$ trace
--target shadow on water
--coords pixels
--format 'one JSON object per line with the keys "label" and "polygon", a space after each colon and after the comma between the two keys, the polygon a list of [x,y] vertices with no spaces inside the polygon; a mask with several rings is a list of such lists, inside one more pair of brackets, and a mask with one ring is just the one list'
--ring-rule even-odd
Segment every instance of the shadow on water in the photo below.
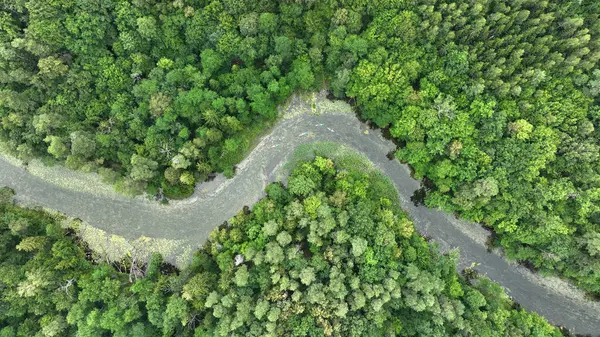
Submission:
{"label": "shadow on water", "polygon": [[[415,207],[424,206],[425,204],[424,202],[427,196],[427,194],[435,190],[435,186],[433,182],[429,179],[427,177],[423,177],[421,181],[421,186],[419,189],[415,190],[413,194],[410,198],[413,203]],[[412,173],[412,169],[411,167],[411,171]]]}
{"label": "shadow on water", "polygon": [[383,137],[387,140],[394,142],[397,146],[397,139],[392,136],[389,125],[388,127],[381,128],[381,132]]}
{"label": "shadow on water", "polygon": [[424,206],[424,201],[427,195],[427,189],[424,187],[422,187],[416,190],[415,190],[413,194],[410,198],[410,199],[413,203],[415,207]]}
{"label": "shadow on water", "polygon": [[491,253],[494,248],[499,247],[500,247],[500,236],[495,232],[489,228],[485,226],[482,226],[482,228],[486,229],[489,235],[488,236],[485,244],[487,252]]}
{"label": "shadow on water", "polygon": [[166,262],[163,261],[160,265],[160,273],[163,275],[179,274],[180,270],[177,267],[170,263]]}

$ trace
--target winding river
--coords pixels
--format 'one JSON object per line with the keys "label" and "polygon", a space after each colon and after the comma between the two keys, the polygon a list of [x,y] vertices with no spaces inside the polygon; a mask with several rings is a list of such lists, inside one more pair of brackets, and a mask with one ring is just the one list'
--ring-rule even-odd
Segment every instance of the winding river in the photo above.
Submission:
{"label": "winding river", "polygon": [[245,206],[250,206],[264,196],[263,190],[268,182],[282,178],[284,173],[283,165],[299,145],[319,141],[330,141],[340,143],[363,154],[393,182],[399,194],[403,208],[408,212],[419,232],[439,243],[442,251],[458,247],[460,251],[459,269],[475,264],[476,270],[504,286],[511,297],[525,308],[546,317],[553,324],[568,327],[573,333],[598,335],[600,331],[600,304],[583,300],[583,295],[574,287],[555,278],[543,278],[514,263],[508,262],[498,253],[488,253],[484,244],[488,233],[478,225],[456,219],[451,215],[438,210],[414,206],[410,198],[421,183],[411,178],[409,168],[395,160],[389,161],[385,155],[396,147],[391,141],[384,139],[378,130],[370,130],[350,112],[336,111],[330,107],[326,113],[317,114],[301,111],[320,110],[320,103],[310,105],[297,100],[270,133],[262,137],[254,149],[238,167],[236,174],[231,180],[220,176],[210,183],[201,184],[192,198],[165,206],[150,201],[99,194],[64,188],[28,173],[23,167],[16,166],[0,157],[0,186],[9,186],[17,192],[16,199],[21,202],[51,208],[80,219],[107,232],[134,239],[141,235],[186,241],[198,246],[205,241],[212,229],[230,218]]}

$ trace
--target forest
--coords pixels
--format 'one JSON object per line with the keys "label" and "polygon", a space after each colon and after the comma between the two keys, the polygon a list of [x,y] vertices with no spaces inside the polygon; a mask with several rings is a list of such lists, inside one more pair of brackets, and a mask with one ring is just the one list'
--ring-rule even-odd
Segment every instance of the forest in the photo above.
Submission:
{"label": "forest", "polygon": [[484,224],[495,232],[493,245],[502,247],[507,256],[540,271],[568,278],[592,295],[600,295],[600,154],[598,125],[600,120],[600,2],[593,0],[345,0],[331,1],[213,0],[74,0],[60,1],[16,0],[0,3],[0,142],[24,162],[34,158],[97,174],[127,195],[162,192],[170,199],[189,196],[195,184],[217,171],[231,176],[256,136],[277,119],[277,107],[294,91],[327,88],[335,98],[351,101],[361,118],[387,131],[398,143],[397,159],[410,165],[428,187],[427,204]]}
{"label": "forest", "polygon": [[196,253],[190,266],[178,271],[154,254],[147,264],[138,265],[126,260],[109,263],[89,251],[73,230],[61,226],[62,219],[39,210],[22,208],[11,203],[12,191],[0,188],[0,337],[61,336],[197,336],[311,336],[539,336],[562,336],[561,332],[536,314],[527,312],[511,301],[501,286],[472,272],[456,274],[456,253],[440,255],[435,245],[427,243],[414,229],[412,223],[400,209],[396,192],[390,181],[374,170],[358,165],[348,169],[327,158],[317,157],[312,161],[299,162],[290,177],[287,187],[275,182],[266,188],[267,197],[214,230],[208,242]]}

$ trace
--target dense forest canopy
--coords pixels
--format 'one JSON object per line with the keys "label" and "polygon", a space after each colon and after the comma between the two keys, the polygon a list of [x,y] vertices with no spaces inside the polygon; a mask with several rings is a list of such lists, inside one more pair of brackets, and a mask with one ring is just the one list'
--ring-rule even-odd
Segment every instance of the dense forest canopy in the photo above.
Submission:
{"label": "dense forest canopy", "polygon": [[415,232],[412,224],[398,206],[397,194],[390,182],[371,169],[357,165],[347,170],[327,158],[317,157],[313,162],[300,162],[290,177],[288,187],[275,183],[266,188],[267,196],[251,210],[243,211],[213,232],[209,241],[196,255],[188,268],[177,272],[162,263],[157,254],[145,265],[133,265],[128,261],[110,264],[86,254],[85,245],[59,225],[60,221],[44,212],[20,208],[11,204],[8,190],[0,190],[0,317],[0,337],[24,336],[144,336],[245,336],[369,336],[561,336],[560,332],[534,313],[529,313],[512,303],[499,285],[472,275],[461,277],[456,272],[456,254],[442,255]]}
{"label": "dense forest canopy", "polygon": [[127,194],[162,188],[168,197],[189,196],[195,183],[215,171],[233,174],[232,166],[242,158],[252,139],[277,116],[276,106],[296,90],[320,89],[324,84],[337,97],[353,101],[362,117],[387,128],[399,144],[397,158],[412,165],[418,178],[427,177],[433,186],[425,202],[491,226],[509,257],[528,262],[531,266],[569,277],[586,290],[600,295],[600,158],[599,154],[600,88],[600,6],[597,1],[521,0],[274,1],[234,0],[207,1],[103,0],[36,1],[2,1],[0,17],[0,140],[23,160],[40,156],[65,163],[70,168],[96,172]]}

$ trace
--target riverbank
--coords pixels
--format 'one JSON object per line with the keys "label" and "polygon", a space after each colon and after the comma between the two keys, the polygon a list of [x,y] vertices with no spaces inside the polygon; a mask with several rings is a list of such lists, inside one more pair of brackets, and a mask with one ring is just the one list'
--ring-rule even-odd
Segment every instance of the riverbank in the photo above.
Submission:
{"label": "riverbank", "polygon": [[315,100],[314,107],[318,113],[311,113],[314,103],[298,99],[298,103],[287,106],[297,112],[286,118],[282,118],[269,134],[263,136],[245,160],[240,163],[235,176],[228,180],[216,177],[209,192],[194,199],[174,203],[166,207],[146,200],[111,197],[61,187],[29,173],[5,160],[0,160],[0,184],[16,189],[18,201],[27,205],[36,205],[58,210],[70,216],[76,217],[103,231],[131,240],[143,237],[185,241],[194,249],[204,242],[213,228],[228,220],[246,206],[251,206],[264,195],[263,190],[268,182],[280,180],[285,177],[284,164],[289,161],[299,146],[316,142],[336,142],[364,155],[385,175],[389,177],[398,191],[402,208],[409,214],[419,232],[437,242],[442,251],[459,248],[461,253],[459,269],[477,264],[476,270],[503,285],[514,300],[527,309],[546,317],[553,324],[569,327],[574,333],[593,334],[600,330],[600,309],[597,303],[585,300],[582,292],[560,279],[547,279],[534,274],[514,263],[507,262],[500,254],[488,253],[485,245],[486,231],[478,225],[457,219],[452,214],[412,204],[411,197],[420,186],[420,182],[412,178],[408,167],[386,157],[389,152],[395,149],[395,144],[384,138],[379,130],[370,130],[353,115],[349,106],[332,113],[325,113],[324,100]]}

